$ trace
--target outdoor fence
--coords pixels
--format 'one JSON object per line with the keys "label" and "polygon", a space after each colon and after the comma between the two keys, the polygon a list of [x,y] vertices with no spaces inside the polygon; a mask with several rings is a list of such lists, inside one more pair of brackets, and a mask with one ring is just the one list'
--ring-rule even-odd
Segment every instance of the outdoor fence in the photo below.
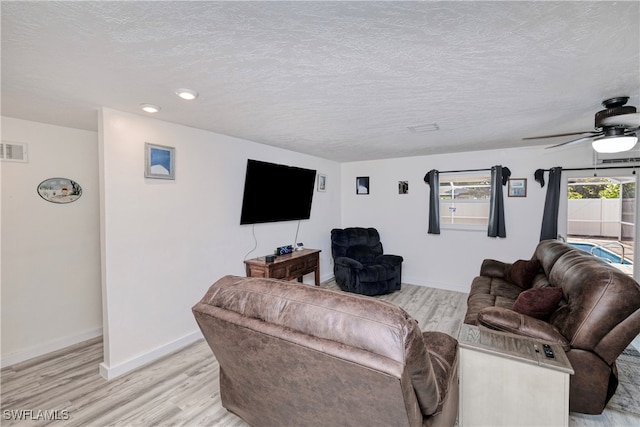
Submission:
{"label": "outdoor fence", "polygon": [[614,238],[618,240],[624,240],[633,239],[634,231],[634,215],[635,199],[611,199],[602,198],[598,199],[568,199],[568,227],[567,231],[569,235],[580,236],[594,236]]}
{"label": "outdoor fence", "polygon": [[[567,234],[575,236],[607,237],[619,240],[633,240],[634,235],[635,199],[611,199],[602,198],[598,199],[568,199],[568,223]],[[441,224],[486,224],[489,212],[489,204],[485,201],[466,200],[462,201],[449,201],[441,200],[440,207]]]}

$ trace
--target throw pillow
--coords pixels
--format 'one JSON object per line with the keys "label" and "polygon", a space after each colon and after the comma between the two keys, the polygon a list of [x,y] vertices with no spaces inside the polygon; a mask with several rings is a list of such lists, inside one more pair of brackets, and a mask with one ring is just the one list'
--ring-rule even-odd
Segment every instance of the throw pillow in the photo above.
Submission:
{"label": "throw pillow", "polygon": [[554,312],[563,295],[561,288],[552,287],[536,288],[522,291],[512,306],[512,310],[538,319],[545,320]]}
{"label": "throw pillow", "polygon": [[515,284],[523,289],[527,289],[531,288],[534,277],[536,276],[540,269],[540,262],[537,260],[519,260],[514,262],[505,272],[505,279],[509,282]]}

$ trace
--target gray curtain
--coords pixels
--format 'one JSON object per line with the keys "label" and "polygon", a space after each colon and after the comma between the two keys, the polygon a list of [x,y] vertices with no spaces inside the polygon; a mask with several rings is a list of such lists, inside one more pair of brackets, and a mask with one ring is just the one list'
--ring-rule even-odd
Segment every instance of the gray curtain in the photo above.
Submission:
{"label": "gray curtain", "polygon": [[503,190],[502,188],[506,183],[510,175],[510,170],[499,165],[491,167],[491,190],[490,207],[488,229],[488,237],[506,237],[505,217],[504,212]]}
{"label": "gray curtain", "polygon": [[552,167],[549,171],[548,185],[545,202],[541,231],[540,240],[557,239],[558,233],[558,215],[560,198],[561,182],[561,177],[562,167]]}
{"label": "gray curtain", "polygon": [[430,187],[429,207],[429,211],[428,234],[440,234],[440,226],[439,203],[439,172],[433,168],[425,175],[424,180]]}

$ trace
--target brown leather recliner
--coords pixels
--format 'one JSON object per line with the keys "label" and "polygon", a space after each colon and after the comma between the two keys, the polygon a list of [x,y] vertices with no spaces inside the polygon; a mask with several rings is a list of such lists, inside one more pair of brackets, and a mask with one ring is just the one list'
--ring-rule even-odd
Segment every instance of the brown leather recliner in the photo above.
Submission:
{"label": "brown leather recliner", "polygon": [[587,253],[555,240],[547,240],[539,243],[531,260],[540,262],[540,269],[532,280],[532,289],[553,287],[562,289],[562,299],[547,319],[535,318],[511,309],[520,294],[524,289],[508,281],[506,273],[512,264],[488,259],[483,262],[480,275],[473,280],[469,297],[465,323],[481,325],[493,329],[557,343],[563,346],[575,372],[570,379],[570,411],[591,414],[600,414],[614,393],[618,384],[618,375],[615,360],[640,332],[640,285],[630,277],[614,267]]}
{"label": "brown leather recliner", "polygon": [[438,332],[421,332],[416,321],[396,305],[368,297],[271,279],[225,276],[216,282],[193,308],[194,315],[220,366],[220,393],[223,406],[252,425],[403,426],[455,425],[458,407],[457,360],[457,341],[448,335]]}

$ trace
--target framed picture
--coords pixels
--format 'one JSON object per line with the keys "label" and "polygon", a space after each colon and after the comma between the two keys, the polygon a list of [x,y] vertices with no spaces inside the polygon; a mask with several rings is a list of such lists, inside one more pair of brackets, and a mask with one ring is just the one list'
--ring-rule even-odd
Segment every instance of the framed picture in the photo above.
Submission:
{"label": "framed picture", "polygon": [[38,185],[37,190],[38,194],[45,200],[49,202],[63,204],[74,202],[76,200],[82,195],[82,189],[80,185],[71,179],[63,178],[51,178],[43,181]]}
{"label": "framed picture", "polygon": [[175,178],[175,148],[159,145],[149,143],[145,143],[145,178],[163,179],[174,180]]}
{"label": "framed picture", "polygon": [[322,191],[322,192],[326,191],[326,184],[327,176],[323,174],[318,174],[317,191]]}
{"label": "framed picture", "polygon": [[527,193],[527,179],[522,179],[519,178],[515,179],[508,179],[508,197],[526,197]]}
{"label": "framed picture", "polygon": [[368,195],[370,190],[370,181],[369,177],[357,177],[356,180],[356,194],[361,195]]}

